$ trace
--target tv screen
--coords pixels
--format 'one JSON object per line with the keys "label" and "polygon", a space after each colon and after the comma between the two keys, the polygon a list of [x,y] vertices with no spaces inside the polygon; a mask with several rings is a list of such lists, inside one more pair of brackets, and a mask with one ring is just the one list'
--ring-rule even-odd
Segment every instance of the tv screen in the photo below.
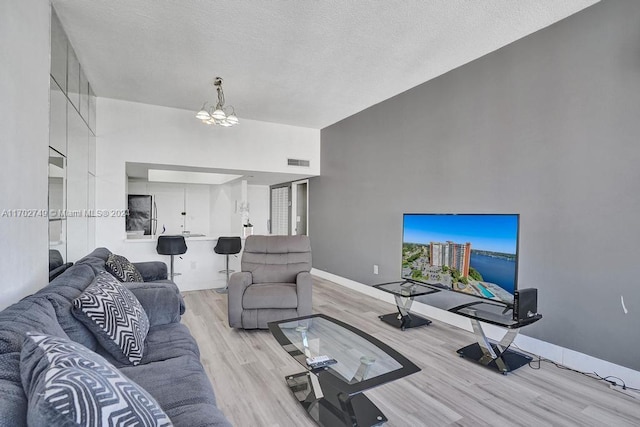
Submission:
{"label": "tv screen", "polygon": [[455,291],[512,305],[517,283],[519,220],[519,214],[403,214],[402,278],[446,288]]}

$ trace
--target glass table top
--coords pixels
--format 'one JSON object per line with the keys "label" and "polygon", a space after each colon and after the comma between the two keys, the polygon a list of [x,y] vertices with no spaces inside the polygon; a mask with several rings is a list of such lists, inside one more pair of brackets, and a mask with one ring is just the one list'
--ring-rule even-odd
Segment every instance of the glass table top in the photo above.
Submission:
{"label": "glass table top", "polygon": [[490,302],[479,301],[465,304],[451,308],[448,311],[470,318],[510,329],[514,329],[522,327],[540,320],[542,316],[538,314],[526,320],[522,321],[513,320],[512,308],[501,304],[497,304]]}
{"label": "glass table top", "polygon": [[333,374],[340,389],[350,393],[357,392],[410,374],[420,370],[417,366],[393,349],[375,338],[352,326],[321,314],[269,323],[269,329],[285,350],[303,366],[310,370],[306,363],[306,358],[322,355],[335,359],[337,363],[321,369],[325,373]]}
{"label": "glass table top", "polygon": [[394,282],[386,283],[375,285],[373,287],[398,296],[408,297],[412,297],[439,292],[441,291],[439,289],[418,283],[409,281],[398,281]]}

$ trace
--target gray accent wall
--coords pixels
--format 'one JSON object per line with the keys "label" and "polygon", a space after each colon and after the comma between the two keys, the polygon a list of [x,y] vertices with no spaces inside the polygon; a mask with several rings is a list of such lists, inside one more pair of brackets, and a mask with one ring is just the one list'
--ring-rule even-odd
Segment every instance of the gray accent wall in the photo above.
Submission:
{"label": "gray accent wall", "polygon": [[[640,371],[640,277],[638,273],[640,250],[640,15],[640,1],[605,0],[562,21],[331,126],[321,130],[321,176],[310,180],[310,232],[315,268],[369,285],[400,278],[402,213],[520,213],[520,241],[519,288],[539,288],[539,310],[545,319],[520,331],[535,338]],[[451,297],[441,295],[423,300],[438,303]],[[373,275],[373,264],[379,265],[379,275]],[[629,313],[623,311],[621,296]]]}

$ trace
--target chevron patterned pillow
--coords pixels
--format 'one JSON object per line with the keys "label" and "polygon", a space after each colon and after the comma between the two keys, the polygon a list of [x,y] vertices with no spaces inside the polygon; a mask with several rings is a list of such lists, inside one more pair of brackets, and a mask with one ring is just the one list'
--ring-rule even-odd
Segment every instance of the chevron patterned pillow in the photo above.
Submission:
{"label": "chevron patterned pillow", "polygon": [[106,270],[119,280],[121,282],[144,282],[143,277],[133,264],[128,259],[123,256],[112,254],[110,254],[105,265]]}
{"label": "chevron patterned pillow", "polygon": [[117,360],[122,363],[138,365],[142,359],[144,348],[144,344],[149,328],[149,321],[145,311],[135,296],[111,275],[104,271],[96,277],[80,296],[73,301],[72,314],[80,321],[94,334],[101,345]]}
{"label": "chevron patterned pillow", "polygon": [[123,375],[112,365],[100,356],[81,345],[67,339],[38,333],[30,332],[24,342],[21,354],[20,374],[24,390],[28,398],[27,421],[30,426],[110,426],[121,425],[172,426],[171,421],[154,398],[144,389]]}

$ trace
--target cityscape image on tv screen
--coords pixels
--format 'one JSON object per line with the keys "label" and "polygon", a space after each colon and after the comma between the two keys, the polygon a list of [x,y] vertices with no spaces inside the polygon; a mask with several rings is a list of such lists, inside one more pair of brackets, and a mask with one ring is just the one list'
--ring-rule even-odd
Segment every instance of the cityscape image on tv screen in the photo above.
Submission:
{"label": "cityscape image on tv screen", "polygon": [[404,214],[402,258],[402,278],[439,286],[478,297],[512,304],[514,292],[517,287],[517,262],[519,219],[519,214]]}

